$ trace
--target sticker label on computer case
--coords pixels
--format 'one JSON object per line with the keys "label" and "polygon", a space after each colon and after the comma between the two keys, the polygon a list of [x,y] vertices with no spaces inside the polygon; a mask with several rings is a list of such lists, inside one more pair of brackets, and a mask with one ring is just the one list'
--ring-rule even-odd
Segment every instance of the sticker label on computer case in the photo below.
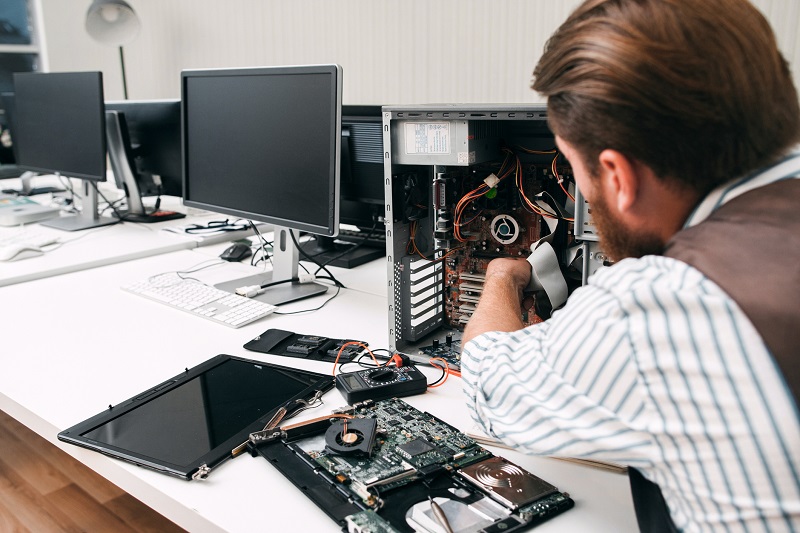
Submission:
{"label": "sticker label on computer case", "polygon": [[450,122],[438,122],[422,123],[410,122],[405,124],[405,154],[449,154],[451,150],[450,131]]}
{"label": "sticker label on computer case", "polygon": [[457,159],[459,164],[474,164],[476,161],[476,154],[473,150],[469,152],[457,152]]}

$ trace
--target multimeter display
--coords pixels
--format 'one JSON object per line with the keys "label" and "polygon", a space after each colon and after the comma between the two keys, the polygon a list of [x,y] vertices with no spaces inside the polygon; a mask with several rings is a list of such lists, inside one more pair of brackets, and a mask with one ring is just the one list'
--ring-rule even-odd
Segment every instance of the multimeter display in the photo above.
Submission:
{"label": "multimeter display", "polygon": [[381,367],[336,375],[336,386],[348,403],[355,403],[370,399],[377,400],[394,397],[398,397],[424,393],[427,387],[427,378],[413,366],[403,367]]}

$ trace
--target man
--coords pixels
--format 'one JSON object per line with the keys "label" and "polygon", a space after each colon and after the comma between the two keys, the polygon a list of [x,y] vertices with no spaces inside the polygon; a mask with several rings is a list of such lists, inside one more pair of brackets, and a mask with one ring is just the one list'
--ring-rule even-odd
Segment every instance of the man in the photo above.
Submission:
{"label": "man", "polygon": [[560,151],[570,160],[578,187],[590,203],[603,248],[617,263],[596,273],[546,322],[523,329],[519,309],[531,272],[525,260],[498,259],[489,264],[482,299],[465,332],[461,367],[472,416],[491,434],[530,453],[603,459],[630,465],[632,492],[640,528],[695,531],[800,531],[800,423],[798,416],[800,321],[800,193],[800,108],[789,70],[765,18],[745,0],[588,0],[553,34],[535,71],[533,88],[548,98],[548,119]]}

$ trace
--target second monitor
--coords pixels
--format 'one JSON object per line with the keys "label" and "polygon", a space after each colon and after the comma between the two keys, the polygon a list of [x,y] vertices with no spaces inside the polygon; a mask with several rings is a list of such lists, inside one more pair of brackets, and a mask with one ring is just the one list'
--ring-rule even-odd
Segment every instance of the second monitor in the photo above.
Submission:
{"label": "second monitor", "polygon": [[365,106],[343,105],[342,110],[340,213],[340,224],[355,227],[351,229],[340,227],[338,237],[315,236],[314,240],[303,244],[303,251],[320,263],[345,268],[351,268],[384,256],[386,247],[384,221],[382,118],[380,106]]}
{"label": "second monitor", "polygon": [[[181,137],[180,122],[181,112],[180,99],[167,100],[141,100],[109,101],[105,103],[105,114],[109,159],[118,187],[126,192],[128,207],[124,219],[139,222],[153,222],[183,217],[181,213],[159,210],[161,195],[182,197],[181,154]],[[157,197],[155,209],[145,208],[143,197]]]}
{"label": "second monitor", "polygon": [[82,72],[34,73],[14,73],[15,95],[15,138],[17,163],[21,169],[82,179],[82,205],[79,214],[54,218],[41,224],[68,231],[80,230],[116,223],[115,219],[100,216],[98,209],[98,197],[97,182],[106,180],[106,147],[102,72]]}
{"label": "second monitor", "polygon": [[339,65],[314,65],[308,66],[199,70],[182,71],[183,204],[242,218],[275,224],[273,272],[225,284],[224,289],[284,282],[268,289],[262,298],[272,304],[284,303],[327,291],[326,285],[298,282],[298,251],[293,242],[300,231],[332,237],[338,233],[340,170],[342,73]]}

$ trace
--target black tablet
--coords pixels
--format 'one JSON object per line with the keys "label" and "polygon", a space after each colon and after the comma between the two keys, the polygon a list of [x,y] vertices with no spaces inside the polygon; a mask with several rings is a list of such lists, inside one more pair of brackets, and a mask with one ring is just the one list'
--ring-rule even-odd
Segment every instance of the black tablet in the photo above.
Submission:
{"label": "black tablet", "polygon": [[188,479],[205,477],[210,470],[234,455],[236,450],[247,441],[250,433],[263,429],[280,407],[299,404],[297,400],[309,400],[333,387],[333,376],[264,363],[228,355],[219,355],[78,424],[58,434],[60,440],[97,451],[104,454],[164,473]]}

